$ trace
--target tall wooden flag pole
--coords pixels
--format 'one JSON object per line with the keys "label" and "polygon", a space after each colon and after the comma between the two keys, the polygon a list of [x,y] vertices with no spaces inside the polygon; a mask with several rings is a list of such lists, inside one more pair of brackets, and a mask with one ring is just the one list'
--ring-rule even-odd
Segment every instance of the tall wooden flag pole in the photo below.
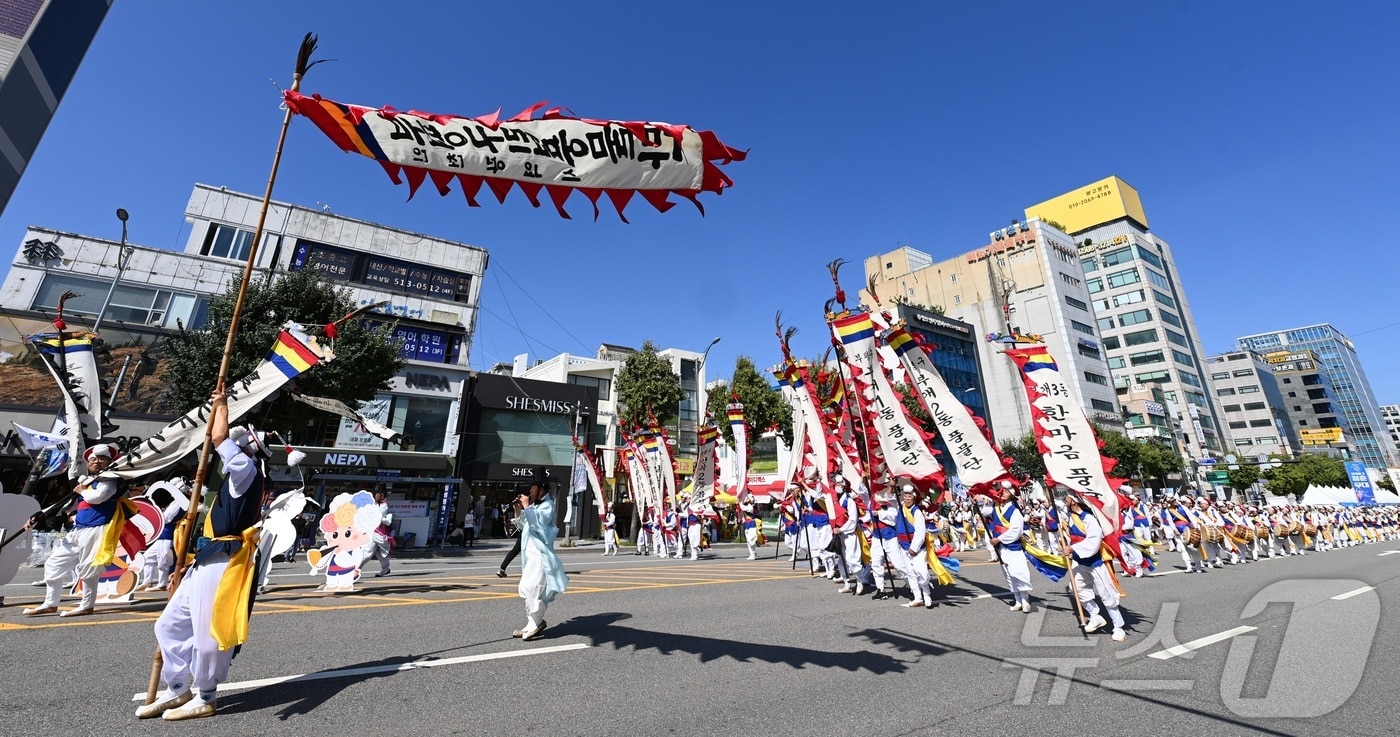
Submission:
{"label": "tall wooden flag pole", "polygon": [[[292,108],[286,107],[277,145],[255,231],[245,265],[228,330],[215,390],[222,390],[226,383],[236,336],[245,298],[264,231],[265,223],[285,141],[293,113]],[[212,425],[206,424],[204,440],[190,494],[190,503],[178,522],[174,537],[176,544],[176,566],[169,589],[172,598],[182,579],[186,566],[194,524],[207,475],[212,448]],[[307,33],[302,40],[299,48],[291,91],[298,92],[305,72],[321,60],[311,62],[311,56],[316,50],[318,39],[314,33]],[[163,658],[158,647],[152,665],[145,704],[153,703],[159,686]]]}

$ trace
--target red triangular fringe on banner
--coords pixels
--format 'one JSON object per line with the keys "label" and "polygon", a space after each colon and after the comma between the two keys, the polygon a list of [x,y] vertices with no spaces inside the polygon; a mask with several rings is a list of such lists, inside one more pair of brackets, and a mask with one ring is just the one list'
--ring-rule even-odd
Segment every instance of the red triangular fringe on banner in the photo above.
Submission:
{"label": "red triangular fringe on banner", "polygon": [[495,195],[499,203],[503,204],[507,195],[515,183],[511,180],[507,180],[492,178],[487,178],[486,183]]}
{"label": "red triangular fringe on banner", "polygon": [[540,101],[522,111],[515,116],[511,118],[509,122],[523,122],[531,120],[534,113],[548,104],[548,101]]}
{"label": "red triangular fringe on banner", "polygon": [[496,130],[499,125],[499,120],[501,112],[501,108],[498,108],[496,111],[490,114],[475,118],[476,122],[486,126],[492,130]]}
{"label": "red triangular fringe on banner", "polygon": [[698,199],[699,190],[677,190],[675,193],[690,200],[696,206],[703,218],[705,214],[704,207]]}
{"label": "red triangular fringe on banner", "polygon": [[427,173],[426,170],[414,167],[405,167],[404,171],[407,177],[409,188],[409,201],[413,198],[416,192],[426,178]]}
{"label": "red triangular fringe on banner", "polygon": [[397,185],[404,183],[399,173],[403,170],[399,165],[391,162],[381,160],[377,160],[378,162],[386,172],[393,183]]}
{"label": "red triangular fringe on banner", "polygon": [[604,191],[612,202],[619,216],[624,223],[629,223],[623,211],[635,193],[635,190],[623,189],[605,189]]}
{"label": "red triangular fringe on banner", "polygon": [[639,190],[640,194],[661,213],[665,213],[676,204],[667,200],[670,192],[666,190]]}
{"label": "red triangular fringe on banner", "polygon": [[533,207],[540,207],[539,193],[543,187],[542,184],[534,182],[517,182],[518,187],[527,197]]}
{"label": "red triangular fringe on banner", "polygon": [[560,216],[566,219],[572,219],[565,209],[564,204],[572,193],[572,189],[566,187],[548,186],[546,189]]}
{"label": "red triangular fringe on banner", "polygon": [[463,174],[458,176],[462,191],[470,207],[480,207],[480,203],[475,199],[484,181],[482,177]]}
{"label": "red triangular fringe on banner", "polygon": [[592,203],[595,223],[599,217],[600,213],[597,202],[600,195],[602,194],[603,190],[599,188],[586,188],[582,187],[577,189]]}
{"label": "red triangular fringe on banner", "polygon": [[447,172],[442,172],[435,170],[429,170],[429,175],[440,195],[445,196],[450,192],[450,183],[456,177],[452,174]]}

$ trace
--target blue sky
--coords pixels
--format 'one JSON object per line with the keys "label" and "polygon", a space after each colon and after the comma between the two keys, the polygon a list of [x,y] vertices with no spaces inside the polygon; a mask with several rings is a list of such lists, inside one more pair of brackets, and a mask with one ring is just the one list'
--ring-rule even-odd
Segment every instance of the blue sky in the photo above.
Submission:
{"label": "blue sky", "polygon": [[1138,188],[1155,232],[1171,243],[1207,352],[1228,350],[1238,335],[1328,321],[1353,337],[1380,401],[1400,403],[1400,319],[1392,308],[1398,232],[1386,222],[1397,204],[1394,58],[1372,29],[1394,28],[1400,11],[1387,3],[867,3],[651,3],[275,2],[201,3],[143,0],[115,3],[0,223],[0,242],[10,260],[27,224],[117,238],[116,207],[129,209],[132,241],[178,250],[185,241],[183,209],[195,181],[258,193],[265,183],[281,115],[276,84],[287,87],[298,41],[306,30],[320,33],[324,64],[312,70],[302,89],[345,102],[468,115],[517,111],[544,99],[584,117],[661,120],[710,130],[751,157],[727,168],[736,185],[722,197],[705,196],[706,218],[684,201],[664,216],[637,199],[625,225],[606,212],[596,223],[582,197],[570,200],[571,222],[512,193],[505,204],[469,209],[456,191],[444,199],[426,186],[412,202],[369,160],[342,154],[304,119],[293,124],[275,198],[485,247],[492,254],[472,364],[479,369],[516,355],[592,354],[600,342],[703,348],[717,334],[709,372],[727,374],[741,352],[765,366],[775,362],[774,312],[798,327],[797,353],[814,356],[824,347],[821,305],[831,293],[824,263],[847,258],[844,286],[854,293],[864,257],[907,244],[942,259],[974,248],[1028,205],[1114,173]]}

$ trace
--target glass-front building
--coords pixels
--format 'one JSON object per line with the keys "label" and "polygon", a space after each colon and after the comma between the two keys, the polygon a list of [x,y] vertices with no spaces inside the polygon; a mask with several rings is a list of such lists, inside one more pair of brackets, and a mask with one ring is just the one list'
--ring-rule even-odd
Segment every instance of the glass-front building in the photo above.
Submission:
{"label": "glass-front building", "polygon": [[[597,386],[532,380],[504,375],[481,373],[473,375],[469,388],[461,467],[466,480],[464,497],[451,518],[459,521],[470,504],[478,518],[478,535],[502,536],[518,484],[533,477],[536,469],[543,469],[546,478],[553,482],[559,518],[561,522],[568,506],[566,498],[573,467],[575,436],[587,445],[598,404]],[[597,514],[591,495],[581,495],[575,501],[575,535],[597,535]]]}
{"label": "glass-front building", "polygon": [[1346,438],[1368,468],[1383,469],[1397,463],[1397,449],[1388,432],[1379,404],[1362,367],[1354,345],[1343,333],[1328,323],[1257,334],[1238,338],[1238,348],[1268,354],[1283,351],[1311,351],[1326,372],[1336,401],[1332,411],[1340,415]]}

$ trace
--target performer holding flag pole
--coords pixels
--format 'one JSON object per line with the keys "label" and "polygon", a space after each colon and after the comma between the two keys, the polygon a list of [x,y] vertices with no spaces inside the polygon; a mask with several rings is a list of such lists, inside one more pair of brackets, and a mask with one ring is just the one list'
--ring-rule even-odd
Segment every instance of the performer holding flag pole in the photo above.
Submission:
{"label": "performer holding flag pole", "polygon": [[[214,396],[223,398],[239,324],[243,311],[245,297],[256,262],[259,246],[262,241],[271,197],[293,111],[289,106],[285,112],[264,196],[227,331],[226,341],[214,390]],[[171,599],[175,597],[188,556],[192,530],[207,476],[210,457],[215,444],[213,438],[214,424],[211,420],[206,428],[196,473],[191,490],[191,503],[178,522],[175,535],[176,547],[176,569],[170,585]],[[305,73],[320,60],[312,62],[311,57],[317,46],[317,36],[308,32],[301,41],[295,66],[291,92],[298,91]],[[155,700],[162,668],[162,651],[157,649],[152,666],[146,701],[150,706]],[[212,707],[208,713],[197,716],[213,715]]]}

